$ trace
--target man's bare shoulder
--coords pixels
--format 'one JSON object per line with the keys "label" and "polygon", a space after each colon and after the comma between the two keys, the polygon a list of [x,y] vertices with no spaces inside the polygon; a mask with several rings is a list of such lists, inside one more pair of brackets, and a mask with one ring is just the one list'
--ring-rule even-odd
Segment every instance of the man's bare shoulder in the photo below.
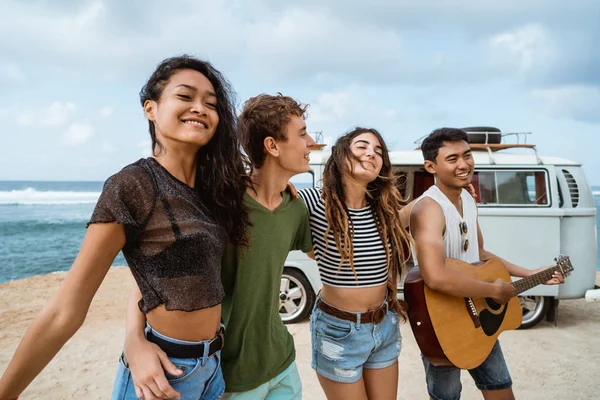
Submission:
{"label": "man's bare shoulder", "polygon": [[426,216],[437,215],[443,215],[443,210],[438,202],[429,197],[424,197],[413,205],[411,212],[412,217],[421,218]]}
{"label": "man's bare shoulder", "polygon": [[414,233],[419,232],[439,232],[443,233],[445,229],[445,218],[441,206],[434,200],[428,197],[426,197],[417,202],[413,207],[410,219],[411,229]]}

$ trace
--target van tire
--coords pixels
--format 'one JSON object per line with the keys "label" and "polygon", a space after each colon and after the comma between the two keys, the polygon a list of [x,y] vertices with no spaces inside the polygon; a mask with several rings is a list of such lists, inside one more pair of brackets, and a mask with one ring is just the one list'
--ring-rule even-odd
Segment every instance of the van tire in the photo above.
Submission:
{"label": "van tire", "polygon": [[521,326],[517,329],[528,329],[540,323],[546,316],[551,301],[551,297],[539,296],[518,296],[521,303],[523,315],[523,320]]}
{"label": "van tire", "polygon": [[480,126],[476,127],[472,127],[460,128],[464,131],[468,133],[468,140],[470,144],[480,144],[484,143],[491,144],[500,144],[502,136],[500,129],[493,127]]}
{"label": "van tire", "polygon": [[280,303],[279,312],[284,324],[291,324],[299,322],[308,317],[311,312],[315,302],[316,296],[308,280],[302,272],[295,268],[285,267],[281,278],[280,299]]}

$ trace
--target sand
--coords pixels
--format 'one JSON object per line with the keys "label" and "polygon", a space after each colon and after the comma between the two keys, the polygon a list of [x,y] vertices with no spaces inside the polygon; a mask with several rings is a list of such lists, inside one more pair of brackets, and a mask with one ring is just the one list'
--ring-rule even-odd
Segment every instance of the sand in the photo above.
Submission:
{"label": "sand", "polygon": [[[557,325],[544,321],[533,329],[505,332],[501,336],[505,357],[512,374],[516,396],[520,399],[600,399],[600,302],[588,303],[581,299],[560,301]],[[109,399],[124,335],[127,296],[133,282],[127,268],[112,268],[94,300],[87,319],[80,331],[68,342],[57,356],[23,394],[22,399]],[[0,284],[0,371],[4,371],[21,337],[43,305],[56,291],[66,273],[56,273]],[[398,399],[427,399],[422,366],[417,346],[408,325],[402,324],[401,328],[404,340],[399,363],[400,373]],[[305,399],[325,399],[314,372],[310,367],[310,339],[308,321],[288,326],[295,338],[298,365],[303,383]],[[463,399],[481,399],[468,374],[463,372]]]}

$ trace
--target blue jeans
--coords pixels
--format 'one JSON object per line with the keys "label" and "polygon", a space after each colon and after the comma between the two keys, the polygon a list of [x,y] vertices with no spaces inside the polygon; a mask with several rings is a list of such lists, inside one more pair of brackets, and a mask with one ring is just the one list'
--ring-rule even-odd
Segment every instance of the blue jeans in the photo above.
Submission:
{"label": "blue jeans", "polygon": [[312,367],[317,373],[330,380],[343,383],[354,383],[361,379],[363,368],[372,369],[379,369],[386,368],[397,362],[400,352],[402,341],[399,326],[399,320],[395,311],[388,311],[385,317],[379,324],[367,323],[361,324],[359,318],[355,321],[343,320],[326,313],[315,306],[311,316],[310,323],[312,347]]}
{"label": "blue jeans", "polygon": [[[181,394],[180,400],[219,400],[225,391],[225,384],[223,378],[221,367],[221,359],[220,350],[210,357],[192,358],[179,358],[169,357],[170,361],[183,371],[182,375],[177,377],[165,374],[170,385]],[[138,399],[136,395],[130,371],[121,355],[111,400],[129,400]],[[207,347],[210,341],[196,342],[191,342],[174,339],[163,335],[148,326],[146,332],[152,330],[153,335],[177,344],[195,344],[204,343]]]}
{"label": "blue jeans", "polygon": [[243,392],[229,392],[225,394],[225,400],[302,400],[302,385],[296,364],[294,361],[290,366],[277,376],[254,389]]}
{"label": "blue jeans", "polygon": [[[481,365],[468,371],[474,380],[476,385],[479,390],[499,390],[508,388],[512,386],[512,380],[503,356],[502,350],[497,340],[491,352],[491,353]],[[427,386],[430,397],[434,400],[456,400],[460,399],[462,388],[460,377],[461,370],[452,366],[433,366],[426,358],[422,356],[423,362],[425,369]]]}

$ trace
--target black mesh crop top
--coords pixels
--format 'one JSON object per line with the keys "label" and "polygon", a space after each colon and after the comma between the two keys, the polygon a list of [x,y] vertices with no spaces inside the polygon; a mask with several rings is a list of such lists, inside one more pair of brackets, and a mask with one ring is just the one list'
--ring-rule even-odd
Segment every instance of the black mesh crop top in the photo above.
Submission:
{"label": "black mesh crop top", "polygon": [[138,305],[144,314],[163,303],[168,310],[192,311],[218,305],[223,301],[224,293],[220,277],[221,259],[228,238],[225,229],[216,223],[202,203],[197,192],[173,176],[153,158],[140,160],[127,166],[107,180],[91,218],[90,224],[115,222],[124,225],[126,243],[122,251],[142,294],[142,299]]}

